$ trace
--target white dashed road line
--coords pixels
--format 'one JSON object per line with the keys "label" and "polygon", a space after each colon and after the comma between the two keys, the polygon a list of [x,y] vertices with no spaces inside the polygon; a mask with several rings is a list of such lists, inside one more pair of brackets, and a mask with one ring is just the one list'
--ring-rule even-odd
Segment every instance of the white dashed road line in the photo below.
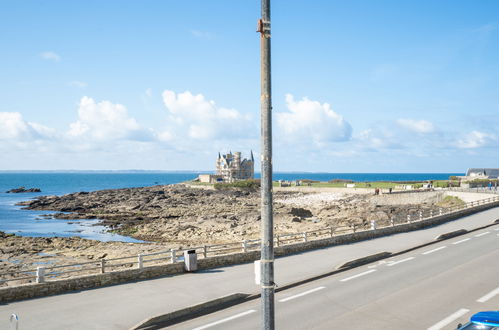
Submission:
{"label": "white dashed road line", "polygon": [[431,250],[421,253],[424,255],[430,254],[432,253],[446,248],[446,246],[444,246]]}
{"label": "white dashed road line", "polygon": [[499,294],[499,287],[485,295],[477,300],[477,302],[483,303],[489,300],[495,296]]}
{"label": "white dashed road line", "polygon": [[368,271],[349,277],[345,278],[339,281],[343,282],[363,276],[376,271],[376,269],[373,269]]}
{"label": "white dashed road line", "polygon": [[325,287],[321,286],[322,287],[318,287],[292,296],[284,298],[279,300],[279,302],[284,302],[300,297],[304,296],[309,294],[320,290],[325,289]]}
{"label": "white dashed road line", "polygon": [[400,260],[387,263],[387,266],[394,266],[394,265],[402,263],[408,261],[412,260],[416,257],[410,257]]}
{"label": "white dashed road line", "polygon": [[248,311],[240,313],[224,319],[201,326],[193,329],[194,330],[201,330],[209,328],[219,324],[227,322],[235,319],[241,317],[254,313],[257,310],[248,310]]}
{"label": "white dashed road line", "polygon": [[474,236],[476,237],[480,237],[488,234],[491,232],[485,232],[483,233],[481,233]]}
{"label": "white dashed road line", "polygon": [[498,231],[499,231],[499,228],[497,228],[493,230]]}
{"label": "white dashed road line", "polygon": [[470,240],[472,238],[467,238],[463,239],[459,241],[454,242],[451,244],[455,244],[454,245],[462,243]]}
{"label": "white dashed road line", "polygon": [[460,317],[464,315],[469,312],[469,310],[463,308],[452,314],[447,317],[439,322],[428,328],[428,330],[437,330],[441,329],[447,325],[451,323]]}

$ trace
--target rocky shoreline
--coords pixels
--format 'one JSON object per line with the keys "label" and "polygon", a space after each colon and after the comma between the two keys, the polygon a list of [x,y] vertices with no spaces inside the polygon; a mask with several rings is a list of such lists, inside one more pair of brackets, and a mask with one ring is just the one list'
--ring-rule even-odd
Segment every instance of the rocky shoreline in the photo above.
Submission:
{"label": "rocky shoreline", "polygon": [[[200,189],[181,184],[175,185],[106,190],[74,193],[62,196],[44,196],[20,203],[26,209],[56,211],[53,217],[63,219],[99,219],[100,224],[119,234],[146,241],[163,243],[174,247],[231,242],[258,237],[260,230],[260,191],[240,190],[234,189],[226,190]],[[326,191],[315,193],[278,191],[274,193],[274,218],[276,234],[281,234],[307,231],[327,227],[368,228],[371,220],[376,220],[380,225],[387,224],[394,216],[421,209],[437,209],[442,195],[436,192],[427,193],[426,198],[421,199],[421,192],[413,204],[409,194],[401,201],[397,203],[397,196],[331,192]]]}
{"label": "rocky shoreline", "polygon": [[[111,231],[151,243],[102,242],[75,237],[63,238],[23,237],[0,232],[0,273],[32,269],[39,265],[58,265],[121,257],[200,245],[232,242],[260,237],[260,192],[256,191],[231,189],[227,190],[201,189],[182,184],[173,185],[81,192],[58,196],[43,196],[19,203],[26,209],[55,211],[50,217],[62,219],[96,219]],[[403,222],[407,213],[449,206],[443,198],[443,192],[429,192],[377,195],[357,191],[324,189],[320,191],[274,191],[274,221],[276,234],[296,233],[330,227],[342,230],[369,228],[371,220],[376,220],[379,226],[388,225],[391,219],[399,217]]]}

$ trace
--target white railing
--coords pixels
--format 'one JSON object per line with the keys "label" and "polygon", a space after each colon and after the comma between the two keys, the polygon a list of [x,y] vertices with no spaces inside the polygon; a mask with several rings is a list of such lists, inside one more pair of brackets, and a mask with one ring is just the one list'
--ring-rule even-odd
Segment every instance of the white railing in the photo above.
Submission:
{"label": "white railing", "polygon": [[[12,271],[0,273],[0,283],[16,281],[27,283],[33,282],[42,283],[52,280],[71,277],[76,274],[81,275],[96,274],[136,268],[141,269],[150,266],[179,262],[183,260],[183,252],[189,250],[195,250],[199,258],[203,258],[255,251],[260,250],[260,239],[249,239],[238,242],[206,245],[181,249],[173,249],[152,253],[134,255],[108,259],[101,259],[88,262],[39,267],[36,269]],[[453,207],[424,210],[420,210],[392,217],[384,223],[378,224],[374,220],[366,227],[360,227],[354,224],[350,227],[329,227],[305,232],[280,234],[274,236],[274,246],[278,247],[293,244],[301,243],[348,234],[361,230],[366,231],[373,230],[426,220],[437,216],[446,215],[467,209],[499,201],[499,196],[494,196],[486,199],[467,203]]]}

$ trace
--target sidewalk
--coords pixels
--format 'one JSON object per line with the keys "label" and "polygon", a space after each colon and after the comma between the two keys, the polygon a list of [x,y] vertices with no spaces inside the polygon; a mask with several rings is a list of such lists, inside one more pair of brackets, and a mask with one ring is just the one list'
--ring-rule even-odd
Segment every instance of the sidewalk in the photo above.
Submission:
{"label": "sidewalk", "polygon": [[[0,329],[9,329],[9,316],[15,312],[19,317],[19,329],[127,329],[147,318],[180,309],[237,292],[253,294],[259,292],[259,286],[254,284],[254,275],[253,264],[244,264],[144,281],[124,284],[0,305]],[[385,251],[396,252],[433,241],[440,234],[461,229],[469,230],[493,223],[499,216],[499,208],[494,208],[435,227],[341,246],[337,246],[278,258],[275,265],[275,282],[281,286],[332,271],[339,265],[350,260]]]}

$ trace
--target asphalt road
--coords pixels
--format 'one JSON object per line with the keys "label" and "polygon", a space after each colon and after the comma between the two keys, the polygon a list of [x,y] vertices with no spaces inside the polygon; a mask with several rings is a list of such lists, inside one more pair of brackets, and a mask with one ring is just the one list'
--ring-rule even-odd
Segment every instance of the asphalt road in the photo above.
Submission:
{"label": "asphalt road", "polygon": [[[0,329],[9,329],[9,317],[13,312],[20,316],[20,329],[54,330],[63,329],[127,329],[150,317],[184,308],[234,293],[259,293],[259,287],[254,284],[253,264],[241,264],[193,273],[117,285],[90,290],[78,291],[65,294],[4,304],[0,304]],[[345,245],[326,248],[278,258],[276,262],[276,283],[281,286],[332,271],[339,265],[350,260],[385,251],[396,252],[432,241],[438,235],[460,229],[471,229],[490,224],[499,217],[499,207],[472,215],[431,228]],[[378,270],[368,275],[378,275]],[[297,288],[288,292],[296,292]]]}
{"label": "asphalt road", "polygon": [[[483,310],[497,310],[499,305],[499,225],[491,227],[401,255],[319,280],[276,294],[276,329],[405,329],[454,329],[459,322],[465,323],[473,313]],[[260,310],[259,301],[253,301],[174,326],[175,329],[257,329],[260,324]]]}

